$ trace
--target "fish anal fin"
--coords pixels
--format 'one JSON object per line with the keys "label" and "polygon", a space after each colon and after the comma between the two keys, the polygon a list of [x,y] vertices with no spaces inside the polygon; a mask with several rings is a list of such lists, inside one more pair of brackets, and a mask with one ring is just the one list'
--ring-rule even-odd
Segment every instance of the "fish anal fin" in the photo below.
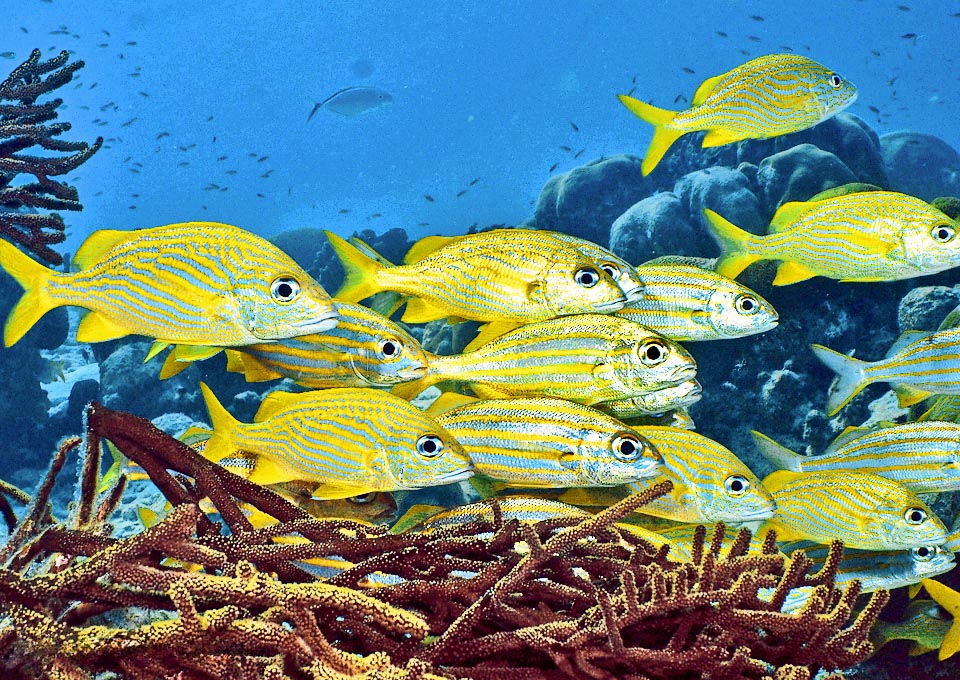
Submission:
{"label": "fish anal fin", "polygon": [[252,482],[261,485],[275,484],[289,481],[295,478],[295,475],[286,470],[270,457],[262,455],[258,455],[253,469],[248,479]]}
{"label": "fish anal fin", "polygon": [[100,342],[117,339],[129,335],[130,331],[96,311],[90,311],[79,323],[76,334],[76,341],[87,343]]}
{"label": "fish anal fin", "polygon": [[177,360],[175,351],[171,351],[167,356],[162,364],[159,376],[160,380],[165,380],[178,374],[190,367],[190,363],[185,362],[181,362]]}
{"label": "fish anal fin", "polygon": [[702,142],[702,148],[709,148],[726,145],[735,142],[740,141],[739,137],[721,129],[711,129],[705,136]]}
{"label": "fish anal fin", "polygon": [[408,251],[403,259],[403,264],[408,265],[418,262],[441,248],[454,242],[462,238],[461,236],[441,236],[437,235],[423,238],[416,242]]}
{"label": "fish anal fin", "polygon": [[171,345],[167,341],[156,340],[152,345],[150,349],[144,359],[142,363],[146,363],[154,357],[165,349]]}
{"label": "fish anal fin", "polygon": [[726,74],[722,74],[704,80],[697,89],[693,96],[691,103],[691,107],[695,107],[701,105],[714,91],[720,82],[722,81]]}
{"label": "fish anal fin", "polygon": [[401,319],[405,323],[425,323],[446,317],[449,313],[432,305],[428,302],[420,298],[410,298],[405,309]]}
{"label": "fish anal fin", "polygon": [[72,264],[80,271],[85,270],[103,258],[107,253],[118,245],[137,236],[137,232],[117,230],[99,230],[92,233],[81,245],[72,258]]}
{"label": "fish anal fin", "polygon": [[372,490],[367,486],[362,486],[340,482],[326,481],[314,488],[311,495],[312,498],[318,500],[332,500],[348,498],[366,493]]}
{"label": "fish anal fin", "polygon": [[902,409],[922,401],[933,394],[933,393],[915,388],[904,384],[893,384],[891,387],[896,394],[898,399],[898,404]]}
{"label": "fish anal fin", "polygon": [[804,264],[792,261],[785,261],[780,264],[777,270],[777,273],[771,285],[778,286],[788,285],[809,279],[819,275]]}

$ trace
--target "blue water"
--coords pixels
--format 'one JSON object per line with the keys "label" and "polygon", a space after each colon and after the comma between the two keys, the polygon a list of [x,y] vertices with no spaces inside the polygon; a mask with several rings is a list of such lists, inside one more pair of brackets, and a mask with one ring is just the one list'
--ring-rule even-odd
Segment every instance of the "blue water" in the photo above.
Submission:
{"label": "blue water", "polygon": [[[70,251],[93,229],[141,227],[194,219],[224,220],[264,234],[309,225],[351,234],[354,229],[404,227],[413,235],[462,232],[472,224],[519,223],[531,215],[533,204],[554,163],[558,173],[605,154],[644,152],[652,129],[628,114],[613,96],[636,85],[635,96],[669,108],[679,93],[689,97],[702,79],[726,71],[753,56],[792,48],[832,67],[859,86],[860,98],[851,110],[881,133],[905,128],[935,134],[960,149],[956,55],[960,2],[933,0],[762,2],[493,2],[440,5],[430,2],[255,2],[251,0],[149,2],[8,0],[4,5],[3,49],[17,56],[0,64],[11,68],[37,46],[49,57],[66,48],[86,62],[76,90],[71,83],[58,94],[67,100],[60,115],[75,124],[69,138],[91,140],[103,134],[109,146],[72,175],[87,210],[67,217]],[[353,119],[322,111],[306,124],[313,102],[352,84],[376,86],[393,94],[394,105]],[[212,182],[229,190],[202,190]],[[65,26],[69,35],[49,35]]]}

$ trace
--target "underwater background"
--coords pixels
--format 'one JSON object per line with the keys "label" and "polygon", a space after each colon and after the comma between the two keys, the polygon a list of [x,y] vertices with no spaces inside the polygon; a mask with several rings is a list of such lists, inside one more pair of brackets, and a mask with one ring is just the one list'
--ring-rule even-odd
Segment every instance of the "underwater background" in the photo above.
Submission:
{"label": "underwater background", "polygon": [[[716,258],[718,250],[699,216],[706,206],[747,230],[761,232],[780,204],[852,182],[865,182],[925,199],[960,196],[960,75],[957,70],[960,2],[807,1],[466,3],[282,2],[266,10],[261,2],[84,2],[17,0],[6,3],[0,48],[0,76],[41,48],[45,60],[64,50],[85,64],[57,94],[70,140],[105,139],[101,150],[64,179],[78,189],[82,212],[63,212],[68,239],[55,248],[66,256],[96,229],[134,229],[192,220],[227,222],[270,238],[333,293],[344,273],[320,229],[362,237],[392,262],[423,236],[460,234],[497,225],[557,230],[595,241],[635,264],[666,254]],[[704,397],[689,409],[698,431],[730,448],[761,478],[773,469],[756,451],[750,430],[762,432],[795,451],[820,452],[844,427],[908,417],[885,384],[869,386],[835,417],[826,415],[826,393],[834,376],[808,349],[813,342],[868,359],[880,359],[903,330],[935,330],[960,300],[955,271],[905,281],[857,284],[817,278],[779,289],[771,286],[773,268],[760,265],[741,279],[775,305],[781,321],[773,331],[745,338],[686,345],[697,362]],[[249,421],[271,383],[248,384],[215,357],[161,383],[157,361],[142,363],[150,341],[135,337],[91,345],[73,342],[77,314],[51,313],[16,346],[0,350],[0,401],[10,415],[0,425],[7,455],[0,457],[0,478],[31,492],[36,488],[59,439],[83,429],[83,408],[91,399],[151,419],[172,435],[208,418],[198,385],[205,380],[236,418]],[[858,87],[858,100],[842,113],[807,131],[702,151],[695,135],[680,140],[651,175],[643,177],[638,167],[653,130],[622,107],[615,96],[626,93],[665,109],[684,109],[699,83],[759,55],[793,51],[829,65]],[[957,677],[957,658],[912,657],[896,642],[856,670],[883,677]],[[445,355],[462,350],[474,328],[433,323],[411,330],[427,349]],[[318,105],[345,88],[370,88],[390,96],[340,113]],[[124,503],[126,522],[137,527],[136,507],[162,508],[163,499],[144,485],[129,488]],[[463,489],[397,495],[401,513],[415,501],[452,505],[468,500]],[[7,275],[0,275],[0,316],[4,317],[21,291]],[[958,504],[946,493],[933,507],[950,528]],[[55,496],[64,508],[75,494],[73,479],[60,480]],[[900,589],[888,611],[902,611],[907,596]],[[940,580],[958,586],[953,572]]]}

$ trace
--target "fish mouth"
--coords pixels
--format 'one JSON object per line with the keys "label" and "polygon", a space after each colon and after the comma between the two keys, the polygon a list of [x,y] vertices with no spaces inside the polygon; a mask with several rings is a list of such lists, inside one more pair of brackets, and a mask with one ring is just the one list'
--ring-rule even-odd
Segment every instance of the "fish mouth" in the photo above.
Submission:
{"label": "fish mouth", "polygon": [[678,384],[695,378],[697,371],[696,366],[685,365],[677,368],[669,377],[669,380],[675,384]]}
{"label": "fish mouth", "polygon": [[625,305],[640,301],[644,299],[644,288],[642,284],[638,284],[628,289],[620,288],[626,298]]}
{"label": "fish mouth", "polygon": [[419,379],[425,375],[427,368],[426,364],[419,364],[421,365],[412,366],[400,369],[393,374],[402,381],[410,381]]}
{"label": "fish mouth", "polygon": [[474,474],[474,469],[472,467],[456,470],[434,478],[428,486],[443,485],[463,481],[471,478]]}
{"label": "fish mouth", "polygon": [[333,308],[329,313],[315,317],[313,319],[292,325],[299,331],[303,331],[303,335],[326,332],[333,329],[338,325],[339,319],[339,313]]}
{"label": "fish mouth", "polygon": [[[593,307],[594,312],[599,313],[611,313],[622,309],[628,300],[627,296],[624,294],[622,299],[615,300],[601,303],[596,303]],[[640,292],[642,297],[642,288]]]}
{"label": "fish mouth", "polygon": [[775,508],[759,508],[754,510],[739,514],[738,514],[736,518],[731,518],[731,520],[739,523],[765,520],[770,519],[775,515]]}

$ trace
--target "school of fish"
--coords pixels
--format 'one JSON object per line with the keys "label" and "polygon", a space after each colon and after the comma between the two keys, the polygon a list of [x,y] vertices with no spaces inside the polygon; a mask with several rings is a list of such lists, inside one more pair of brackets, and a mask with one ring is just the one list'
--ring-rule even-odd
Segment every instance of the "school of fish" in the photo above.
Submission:
{"label": "school of fish", "polygon": [[[837,583],[859,579],[865,590],[925,583],[930,595],[960,620],[960,595],[930,579],[952,569],[960,532],[948,528],[919,495],[960,490],[960,310],[935,333],[907,333],[878,361],[866,361],[814,344],[813,355],[839,375],[826,403],[833,416],[870,383],[889,382],[904,407],[935,398],[916,421],[845,430],[822,455],[800,455],[755,432],[757,447],[779,469],[761,481],[732,450],[695,431],[686,409],[702,394],[695,361],[681,343],[737,339],[777,328],[780,316],[767,300],[733,279],[757,260],[780,260],[773,286],[789,285],[820,275],[848,283],[909,279],[960,266],[960,224],[930,204],[907,195],[855,186],[784,204],[775,212],[766,235],[750,234],[707,207],[703,218],[723,253],[714,264],[670,256],[635,265],[594,243],[559,233],[518,228],[423,238],[395,265],[361,241],[326,233],[347,274],[333,297],[282,251],[249,231],[223,224],[195,221],[135,231],[94,231],[74,256],[74,272],[57,273],[33,261],[14,246],[0,240],[0,264],[25,290],[3,328],[6,347],[18,342],[48,310],[68,304],[88,309],[77,330],[78,342],[100,342],[138,334],[155,340],[147,360],[168,350],[159,377],[171,377],[193,363],[225,351],[228,369],[254,382],[288,379],[304,391],[267,393],[251,423],[236,420],[204,383],[199,384],[213,427],[186,435],[205,457],[306,507],[312,514],[388,522],[397,508],[390,493],[468,482],[481,501],[458,508],[413,506],[395,525],[409,531],[438,531],[444,526],[502,516],[522,522],[581,517],[665,479],[673,482],[672,492],[643,507],[624,528],[670,548],[671,559],[689,560],[693,529],[698,524],[750,525],[757,548],[770,530],[785,552],[800,546],[822,562],[826,544],[838,539],[848,546]],[[651,173],[678,137],[704,130],[703,147],[782,135],[811,127],[855,102],[858,89],[836,72],[803,56],[773,53],[703,81],[685,112],[665,111],[620,94],[624,106],[655,128],[642,173]],[[930,604],[917,605],[902,624],[877,632],[878,644],[910,632],[923,648],[939,648],[943,658],[960,647],[960,629],[934,623]],[[482,323],[478,336],[459,354],[442,356],[424,350],[405,325],[438,321]],[[389,95],[369,88],[346,88],[314,106],[349,116],[389,103]],[[336,571],[350,566],[333,555],[320,566]],[[800,607],[810,593],[795,592],[783,607]],[[433,403],[420,395],[433,387]],[[258,527],[270,518],[251,515]]]}

